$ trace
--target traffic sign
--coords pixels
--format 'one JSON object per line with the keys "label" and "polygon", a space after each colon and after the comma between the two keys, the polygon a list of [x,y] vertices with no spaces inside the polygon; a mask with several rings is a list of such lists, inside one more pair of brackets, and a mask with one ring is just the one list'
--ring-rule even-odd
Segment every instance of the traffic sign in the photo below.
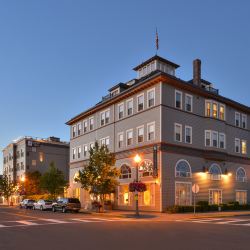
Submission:
{"label": "traffic sign", "polygon": [[192,192],[196,194],[199,192],[199,188],[198,184],[194,184],[192,187]]}

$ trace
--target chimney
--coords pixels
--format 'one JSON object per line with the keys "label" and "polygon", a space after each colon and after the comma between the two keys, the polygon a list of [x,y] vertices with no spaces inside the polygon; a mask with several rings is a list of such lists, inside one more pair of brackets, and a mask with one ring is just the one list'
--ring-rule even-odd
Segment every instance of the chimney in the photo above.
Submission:
{"label": "chimney", "polygon": [[197,85],[198,86],[202,85],[201,84],[201,60],[199,59],[195,59],[193,62],[193,84]]}

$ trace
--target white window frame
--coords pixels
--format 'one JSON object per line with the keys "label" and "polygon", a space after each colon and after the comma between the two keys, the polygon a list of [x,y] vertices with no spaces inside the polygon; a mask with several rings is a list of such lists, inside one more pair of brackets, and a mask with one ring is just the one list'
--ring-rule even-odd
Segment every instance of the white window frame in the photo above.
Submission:
{"label": "white window frame", "polygon": [[[180,161],[179,159],[175,165],[175,177],[180,178],[192,178],[192,170],[190,165],[188,161],[184,159],[180,159]],[[176,173],[180,172],[176,170],[179,163],[183,161],[186,162],[188,164],[190,172],[189,170],[189,176],[186,177],[180,176],[181,175]]]}
{"label": "white window frame", "polygon": [[[150,88],[152,89],[147,90],[147,108],[150,108],[155,106],[155,88]],[[153,101],[154,99],[153,104],[152,106],[149,106],[149,93],[152,92],[153,92]]]}
{"label": "white window frame", "polygon": [[[235,124],[233,124],[237,127],[242,127],[241,126],[241,117],[239,112],[235,112]],[[237,126],[236,121],[237,121],[236,116],[237,118],[237,114],[239,118],[239,125]]]}
{"label": "white window frame", "polygon": [[[235,154],[236,153],[241,153],[241,140],[239,138],[235,138],[235,143],[234,144],[235,148],[234,152],[235,150]],[[236,144],[238,141],[238,145],[239,151],[237,152],[236,149]]]}
{"label": "white window frame", "polygon": [[[77,159],[80,159],[81,157],[82,150],[80,145],[79,147],[78,145],[77,150]],[[80,153],[80,157],[79,155]],[[80,150],[80,151],[79,152],[79,150]]]}
{"label": "white window frame", "polygon": [[[182,124],[176,123],[174,123],[174,141],[177,142],[182,142]],[[176,140],[176,127],[179,126],[180,128],[180,141]]]}
{"label": "white window frame", "polygon": [[[185,94],[185,111],[190,112],[193,112],[193,96],[189,94]],[[187,101],[186,97],[190,97],[191,101],[191,109],[192,110],[188,111],[186,107]]]}
{"label": "white window frame", "polygon": [[[126,100],[126,116],[130,116],[133,115],[134,111],[134,105],[133,101],[134,103],[133,98],[130,99]],[[132,104],[132,113],[130,114],[128,114],[128,103],[131,102]]]}
{"label": "white window frame", "polygon": [[[82,123],[81,122],[77,124],[77,136],[80,136],[82,133]],[[79,125],[80,127],[80,134],[79,131]]]}
{"label": "white window frame", "polygon": [[[212,147],[217,148],[219,148],[219,144],[218,146],[219,142],[219,133],[216,131],[211,131],[211,139],[212,137],[211,143]],[[216,136],[217,146],[214,146],[213,143],[214,139],[213,141],[213,135],[216,134]]]}
{"label": "white window frame", "polygon": [[[120,102],[117,106],[117,114],[118,112],[117,116],[118,120],[120,120],[124,118],[125,116],[125,106],[123,102],[121,104]],[[123,114],[121,118],[119,117],[120,111],[119,110],[122,105],[123,107]]]}
{"label": "white window frame", "polygon": [[180,205],[178,204],[177,203],[176,190],[177,188],[176,187],[177,185],[176,184],[186,184],[190,185],[190,202],[188,203],[191,203],[186,205],[192,205],[192,199],[193,201],[192,196],[192,182],[184,181],[175,181],[175,192],[174,191],[175,199],[175,205]]}
{"label": "white window frame", "polygon": [[[145,136],[144,125],[140,126],[139,125],[136,129],[136,140],[137,144],[143,143],[145,140]],[[142,142],[140,142],[138,141],[139,133],[139,129],[143,129],[143,138]]]}
{"label": "white window frame", "polygon": [[[72,138],[78,137],[77,136],[77,126],[75,125],[73,126],[72,127]],[[75,132],[75,136],[74,134]],[[74,132],[74,130],[75,130],[75,131]]]}
{"label": "white window frame", "polygon": [[[145,102],[144,93],[142,93],[136,96],[138,97],[136,98],[137,102],[137,112],[142,112],[145,108]],[[143,97],[143,103],[142,101],[143,105],[143,109],[139,111],[139,101],[138,103],[139,97],[143,96],[141,97]]]}
{"label": "white window frame", "polygon": [[[89,131],[93,131],[94,129],[94,117],[90,117],[89,120]],[[91,121],[90,123],[91,119],[93,122],[93,128],[91,130]]]}
{"label": "white window frame", "polygon": [[[83,122],[83,134],[87,133],[88,131],[88,122],[89,121],[85,120]],[[85,128],[85,123],[87,125]],[[86,127],[86,132],[85,130]]]}
{"label": "white window frame", "polygon": [[[117,134],[117,146],[119,149],[124,147],[124,132],[121,132]],[[123,139],[122,141],[122,145],[120,148],[119,144],[120,140],[118,139],[120,139],[120,135],[122,135]]]}
{"label": "white window frame", "polygon": [[[240,183],[244,182],[243,183],[247,182],[247,174],[245,168],[241,167],[237,168],[236,173],[236,177],[235,177],[237,182],[242,182]],[[242,181],[238,179],[238,177],[237,173],[239,170],[239,169],[243,169],[245,173],[245,177]]]}
{"label": "white window frame", "polygon": [[[147,123],[147,141],[154,141],[156,136],[156,134],[155,121],[153,122]],[[153,134],[154,132],[153,139],[149,139],[149,128],[152,124],[154,127],[154,131]]]}
{"label": "white window frame", "polygon": [[[218,137],[219,141],[219,145],[218,146],[220,149],[226,149],[226,134],[224,133],[219,133]],[[221,135],[224,136],[224,147],[222,148],[220,146],[220,141],[221,143],[220,137]]]}
{"label": "white window frame", "polygon": [[[87,157],[88,151],[88,146],[89,145],[85,144],[83,146],[83,157]],[[85,148],[87,149],[86,152],[86,156],[85,153]]]}
{"label": "white window frame", "polygon": [[238,201],[241,206],[241,204],[237,199],[237,192],[245,192],[246,194],[246,202],[242,204],[247,204],[248,200],[247,198],[248,194],[247,196],[248,190],[242,190],[236,189],[235,192],[235,200],[237,203]]}
{"label": "white window frame", "polygon": [[[175,90],[175,106],[174,104],[175,108],[179,109],[182,109],[182,92],[178,90]],[[177,107],[176,104],[177,98],[176,100],[176,95],[177,93],[180,94],[180,108]]]}
{"label": "white window frame", "polygon": [[[126,146],[130,146],[133,145],[133,136],[134,138],[133,133],[133,129],[128,129],[130,130],[126,130]],[[131,132],[132,132],[132,141],[130,145],[128,145],[128,133]]]}
{"label": "white window frame", "polygon": [[[90,142],[89,145],[89,150],[92,148],[94,148],[95,144],[94,142]],[[93,146],[93,147],[90,146],[94,145]]]}
{"label": "white window frame", "polygon": [[[100,127],[104,126],[110,123],[111,118],[110,109],[111,108],[104,110],[101,112],[100,113]],[[109,112],[109,122],[106,122],[107,116],[106,118],[106,113]],[[101,124],[102,118],[101,120],[102,114],[104,114],[104,124],[103,125]]]}
{"label": "white window frame", "polygon": [[221,201],[218,205],[223,203],[223,190],[221,189],[211,189],[207,190],[209,191],[209,205],[217,205],[215,203],[211,203],[210,201],[212,198],[210,195],[210,190],[212,192],[217,191],[215,192],[220,192],[221,193],[220,197],[221,195]]}
{"label": "white window frame", "polygon": [[[247,129],[247,115],[246,114],[242,114],[241,121],[241,126],[243,129]],[[243,127],[243,116],[245,120],[245,127]]]}
{"label": "white window frame", "polygon": [[[184,129],[184,133],[185,141],[184,139],[185,143],[190,144],[192,144],[192,127],[187,125],[186,124]],[[186,137],[186,129],[190,128],[188,129],[190,129],[190,142],[187,142]]]}
{"label": "white window frame", "polygon": [[[100,139],[100,143],[101,147],[103,145],[109,146],[110,144],[110,137],[108,136]],[[107,141],[108,139],[109,143],[107,145]]]}
{"label": "white window frame", "polygon": [[[211,136],[212,132],[211,134],[211,130],[205,130],[205,147],[211,147],[212,143]],[[210,143],[208,146],[206,143],[206,138],[207,140],[206,135],[208,133],[209,133],[209,137]]]}
{"label": "white window frame", "polygon": [[72,148],[72,160],[76,160],[76,155],[77,151],[76,153],[76,148]]}

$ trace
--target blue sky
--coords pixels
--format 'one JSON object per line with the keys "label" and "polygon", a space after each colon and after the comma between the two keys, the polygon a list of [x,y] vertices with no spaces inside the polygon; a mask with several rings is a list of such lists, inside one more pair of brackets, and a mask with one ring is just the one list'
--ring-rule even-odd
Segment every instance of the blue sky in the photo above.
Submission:
{"label": "blue sky", "polygon": [[[12,140],[20,136],[27,135],[40,137],[57,136],[69,141],[69,128],[64,124],[67,120],[99,101],[100,97],[107,94],[107,89],[119,82],[129,80],[135,77],[135,73],[132,68],[155,54],[155,29],[157,25],[159,35],[160,55],[181,65],[177,72],[178,77],[188,80],[192,78],[192,60],[199,57],[202,61],[202,74],[204,78],[214,83],[223,95],[250,106],[249,87],[250,35],[249,31],[250,17],[249,12],[250,6],[249,1],[206,1],[202,1],[133,0],[119,1],[115,0],[97,1],[42,0],[38,1],[28,0],[0,1],[0,151]],[[2,166],[2,154],[0,160],[0,173]]]}

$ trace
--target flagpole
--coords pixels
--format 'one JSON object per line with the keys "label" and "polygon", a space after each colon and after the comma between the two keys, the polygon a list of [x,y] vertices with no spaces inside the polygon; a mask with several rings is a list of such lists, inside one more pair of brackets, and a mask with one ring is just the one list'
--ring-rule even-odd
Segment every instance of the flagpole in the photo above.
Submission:
{"label": "flagpole", "polygon": [[159,41],[157,28],[156,26],[156,36],[155,40],[156,52],[156,56],[159,49]]}

